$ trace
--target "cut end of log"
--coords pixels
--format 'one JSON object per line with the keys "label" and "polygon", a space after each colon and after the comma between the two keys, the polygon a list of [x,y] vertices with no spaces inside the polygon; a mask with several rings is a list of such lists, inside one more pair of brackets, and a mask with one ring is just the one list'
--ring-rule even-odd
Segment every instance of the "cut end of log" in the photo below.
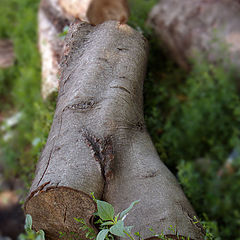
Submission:
{"label": "cut end of log", "polygon": [[45,190],[39,192],[35,194],[30,194],[25,204],[25,213],[31,215],[33,219],[33,228],[38,232],[41,228],[45,232],[47,239],[52,240],[59,239],[60,233],[63,233],[61,239],[69,239],[75,235],[76,235],[82,239],[86,239],[85,234],[80,228],[82,224],[77,222],[74,218],[80,219],[84,220],[86,224],[90,226],[90,221],[91,217],[96,210],[96,204],[90,196],[83,192],[73,189],[65,187],[50,187]]}

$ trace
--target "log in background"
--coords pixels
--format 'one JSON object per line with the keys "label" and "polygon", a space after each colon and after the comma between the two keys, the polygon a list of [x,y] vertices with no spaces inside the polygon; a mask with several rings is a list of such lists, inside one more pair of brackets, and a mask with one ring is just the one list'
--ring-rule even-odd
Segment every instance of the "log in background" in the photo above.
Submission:
{"label": "log in background", "polygon": [[228,70],[232,70],[233,67],[239,74],[240,58],[240,33],[239,29],[240,23],[240,0],[180,0],[161,0],[152,10],[149,16],[148,22],[153,28],[159,36],[162,42],[165,44],[172,54],[173,58],[177,61],[180,66],[186,69],[190,69],[190,62],[200,56],[206,58],[211,64],[220,63]]}

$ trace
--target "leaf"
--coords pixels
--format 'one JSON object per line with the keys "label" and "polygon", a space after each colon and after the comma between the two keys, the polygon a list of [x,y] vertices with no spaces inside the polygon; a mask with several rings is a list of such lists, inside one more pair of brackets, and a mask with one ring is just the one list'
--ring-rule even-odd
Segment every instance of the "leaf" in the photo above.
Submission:
{"label": "leaf", "polygon": [[121,237],[126,237],[126,234],[124,232],[125,228],[124,226],[124,222],[121,220],[119,220],[115,225],[110,228],[110,232],[114,235]]}
{"label": "leaf", "polygon": [[118,218],[120,214],[119,212],[115,217],[115,222],[119,221],[118,220]]}
{"label": "leaf", "polygon": [[35,239],[36,240],[42,240],[40,235],[37,235]]}
{"label": "leaf", "polygon": [[112,205],[104,201],[97,200],[97,206],[98,212],[97,212],[99,217],[103,220],[113,220],[114,214],[114,209]]}
{"label": "leaf", "polygon": [[25,223],[24,227],[25,231],[31,231],[32,229],[32,219],[31,215],[27,214],[26,215]]}
{"label": "leaf", "polygon": [[101,226],[112,225],[114,225],[114,222],[110,221],[108,221],[103,223],[102,222]]}
{"label": "leaf", "polygon": [[38,236],[42,237],[39,239],[44,240],[45,240],[45,234],[43,230],[40,230],[37,232]]}
{"label": "leaf", "polygon": [[107,235],[109,231],[109,229],[104,229],[102,230],[98,233],[98,234],[96,238],[96,240],[104,240]]}
{"label": "leaf", "polygon": [[131,231],[133,227],[134,226],[126,226],[125,229],[125,231],[131,235]]}
{"label": "leaf", "polygon": [[126,209],[120,213],[120,219],[123,219],[127,214],[133,207],[134,205],[140,202],[140,200],[135,200],[137,201],[132,202],[130,206]]}
{"label": "leaf", "polygon": [[95,203],[97,201],[94,195],[94,192],[91,192],[90,194],[92,197]]}

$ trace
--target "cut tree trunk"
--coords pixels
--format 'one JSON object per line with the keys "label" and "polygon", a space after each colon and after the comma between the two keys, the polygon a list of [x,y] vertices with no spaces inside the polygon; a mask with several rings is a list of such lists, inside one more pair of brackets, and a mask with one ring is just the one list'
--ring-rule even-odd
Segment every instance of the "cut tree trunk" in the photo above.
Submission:
{"label": "cut tree trunk", "polygon": [[222,63],[228,70],[235,66],[239,71],[240,63],[240,0],[184,0],[161,0],[151,11],[148,22],[153,27],[160,38],[168,48],[172,54],[173,58],[179,63],[179,65],[186,69],[190,69],[190,60],[197,57],[200,54],[204,56],[210,63]]}
{"label": "cut tree trunk", "polygon": [[0,38],[0,68],[7,68],[13,65],[14,64],[15,56],[12,41],[8,40],[2,40]]}
{"label": "cut tree trunk", "polygon": [[[52,127],[45,147],[39,160],[36,171],[36,175],[25,204],[25,212],[31,214],[33,218],[33,225],[36,230],[43,229],[46,233],[48,239],[57,239],[59,231],[67,233],[80,233],[81,238],[85,239],[84,234],[80,232],[78,223],[74,222],[74,217],[85,219],[87,223],[96,209],[95,203],[90,196],[91,191],[95,193],[96,198],[105,200],[113,204],[117,213],[127,207],[132,201],[140,199],[140,202],[126,219],[126,224],[134,225],[133,232],[138,231],[145,238],[153,237],[153,233],[149,231],[147,227],[152,227],[156,232],[171,236],[177,239],[176,234],[194,239],[203,239],[202,230],[200,224],[194,224],[195,213],[185,196],[175,178],[160,160],[145,127],[143,115],[143,100],[142,93],[147,59],[148,45],[146,39],[138,32],[126,25],[120,24],[114,21],[109,21],[95,27],[85,23],[73,23],[67,37],[61,67],[61,75],[59,95]],[[168,229],[171,225],[176,229],[175,234]]]}

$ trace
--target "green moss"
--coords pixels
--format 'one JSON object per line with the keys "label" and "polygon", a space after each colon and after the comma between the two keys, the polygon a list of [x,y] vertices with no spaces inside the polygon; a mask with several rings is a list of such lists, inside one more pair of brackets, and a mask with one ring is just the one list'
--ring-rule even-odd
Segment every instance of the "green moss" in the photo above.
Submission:
{"label": "green moss", "polygon": [[[37,11],[39,0],[1,0],[0,7],[1,22],[0,23],[0,38],[7,38],[13,41],[16,58],[15,65],[8,69],[0,70],[0,79],[1,111],[5,115],[10,115],[14,112],[22,112],[22,117],[19,123],[13,128],[8,130],[14,136],[7,141],[1,140],[1,161],[5,168],[5,176],[8,177],[20,176],[28,186],[31,181],[39,153],[46,140],[50,126],[54,109],[54,102],[46,104],[42,102],[40,93],[41,85],[41,78],[40,59],[37,46]],[[35,138],[40,138],[40,142],[35,146],[32,144]],[[7,132],[2,132],[3,136]]]}

